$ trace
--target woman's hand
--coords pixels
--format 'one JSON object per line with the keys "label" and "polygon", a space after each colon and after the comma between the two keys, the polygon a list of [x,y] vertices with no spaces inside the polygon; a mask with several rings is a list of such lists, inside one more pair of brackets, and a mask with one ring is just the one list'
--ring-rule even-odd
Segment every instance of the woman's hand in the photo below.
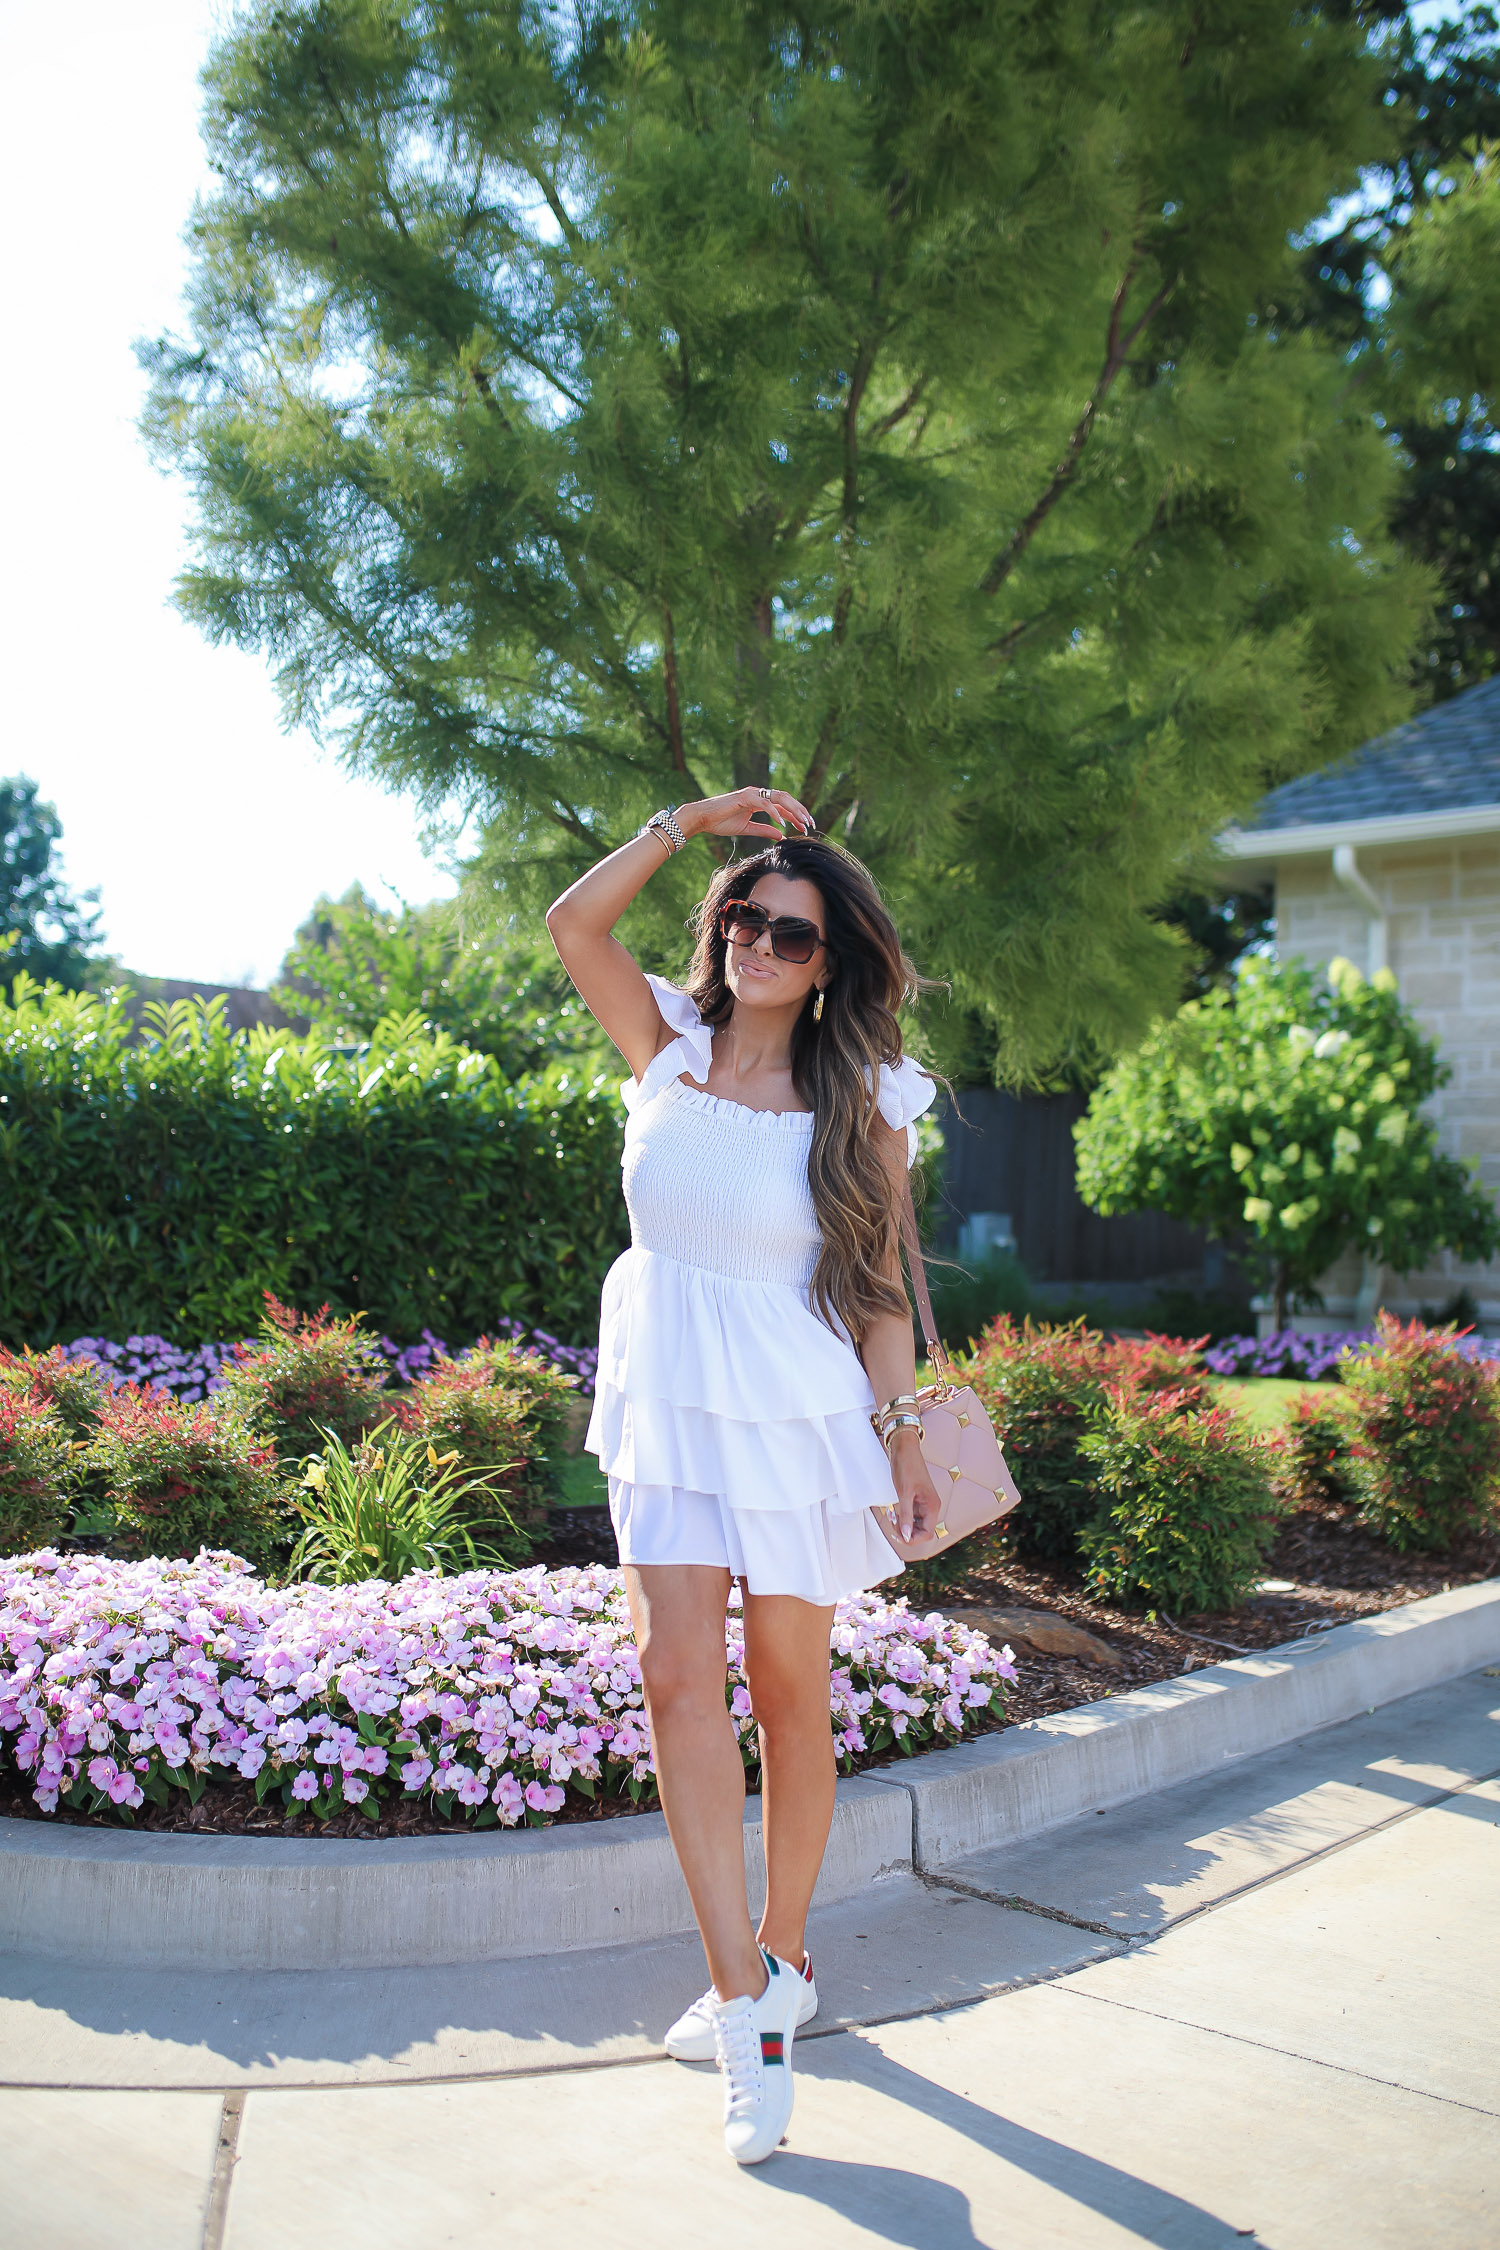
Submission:
{"label": "woman's hand", "polygon": [[769,840],[789,832],[803,836],[814,832],[814,819],[806,807],[785,791],[750,787],[678,806],[675,816],[685,835],[756,836]]}
{"label": "woman's hand", "polygon": [[904,1426],[894,1433],[889,1450],[892,1479],[896,1494],[898,1535],[905,1541],[928,1536],[936,1530],[941,1511],[939,1498],[921,1451],[919,1431]]}

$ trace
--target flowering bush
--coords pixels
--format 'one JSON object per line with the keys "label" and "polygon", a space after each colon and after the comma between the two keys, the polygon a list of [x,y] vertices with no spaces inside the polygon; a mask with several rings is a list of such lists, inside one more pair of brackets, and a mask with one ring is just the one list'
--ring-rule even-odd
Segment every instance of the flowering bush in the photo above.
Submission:
{"label": "flowering bush", "polygon": [[1231,1608],[1252,1590],[1274,1532],[1278,1509],[1270,1486],[1268,1442],[1243,1433],[1227,1407],[1196,1411],[1190,1398],[1171,1391],[1142,1392],[1127,1385],[1112,1385],[1080,1445],[1098,1480],[1103,1506],[1083,1537],[1089,1589],[1101,1598],[1192,1614]]}
{"label": "flowering bush", "polygon": [[128,1382],[164,1390],[191,1404],[200,1401],[219,1385],[225,1364],[233,1360],[240,1346],[235,1343],[205,1343],[188,1352],[155,1335],[131,1335],[122,1343],[87,1335],[53,1348],[61,1360],[96,1373],[101,1380],[116,1388]]}
{"label": "flowering bush", "polygon": [[218,1388],[232,1407],[288,1459],[299,1460],[320,1452],[330,1431],[346,1443],[356,1442],[388,1409],[382,1393],[388,1374],[377,1340],[362,1328],[360,1315],[334,1320],[326,1304],[313,1314],[300,1314],[266,1292],[266,1309],[258,1342],[237,1346],[233,1359],[225,1363]]}
{"label": "flowering bush", "polygon": [[[560,1447],[575,1380],[527,1349],[510,1342],[482,1338],[460,1359],[436,1357],[406,1395],[392,1402],[396,1422],[443,1454],[453,1453],[469,1476],[469,1518],[476,1531],[542,1521],[552,1491],[548,1459]],[[486,1491],[493,1496],[493,1505],[485,1506]]]}
{"label": "flowering bush", "polygon": [[379,1340],[398,1382],[415,1383],[439,1361],[449,1359],[465,1360],[474,1352],[490,1348],[491,1339],[506,1340],[576,1380],[576,1388],[582,1395],[592,1395],[595,1386],[598,1357],[597,1345],[575,1346],[564,1343],[544,1329],[526,1327],[516,1319],[501,1319],[492,1323],[485,1336],[454,1354],[446,1342],[426,1329],[417,1344],[399,1348],[388,1336]]}
{"label": "flowering bush", "polygon": [[1445,1550],[1493,1514],[1500,1491],[1500,1374],[1452,1351],[1452,1333],[1381,1316],[1378,1344],[1346,1367],[1345,1379],[1358,1429],[1353,1472],[1363,1520],[1399,1551]]}
{"label": "flowering bush", "polygon": [[[224,1369],[242,1354],[239,1342],[206,1342],[188,1351],[157,1335],[133,1335],[122,1344],[99,1337],[82,1337],[52,1348],[61,1360],[94,1370],[111,1385],[133,1382],[164,1389],[189,1402],[196,1402],[221,1386]],[[545,1330],[525,1327],[519,1320],[502,1319],[491,1323],[489,1334],[521,1345],[562,1371],[577,1376],[580,1393],[592,1394],[597,1368],[597,1346],[568,1346]],[[428,1329],[415,1344],[402,1345],[387,1335],[373,1339],[394,1380],[402,1384],[414,1382],[439,1359],[466,1358],[473,1345],[452,1353],[447,1343]],[[254,1352],[258,1344],[253,1338],[242,1349]]]}
{"label": "flowering bush", "polygon": [[1320,1277],[1349,1247],[1378,1251],[1383,1265],[1405,1274],[1422,1266],[1440,1245],[1478,1262],[1500,1249],[1500,1220],[1493,1199],[1461,1162],[1441,1152],[1426,1103],[1452,1075],[1384,969],[1368,981],[1346,960],[1334,959],[1320,975],[1298,960],[1249,959],[1234,979],[1179,1009],[1101,1081],[1075,1130],[1078,1188],[1086,1204],[1104,1213],[1153,1209],[1241,1244],[1239,1255],[1268,1280],[1281,1327],[1293,1298],[1312,1299]]}
{"label": "flowering bush", "polygon": [[67,1431],[55,1410],[32,1389],[0,1387],[0,1552],[9,1553],[55,1537],[67,1513],[73,1449]]}
{"label": "flowering bush", "polygon": [[[1214,1375],[1243,1378],[1278,1377],[1315,1382],[1340,1377],[1346,1360],[1375,1345],[1376,1330],[1326,1331],[1305,1334],[1283,1329],[1267,1337],[1236,1336],[1223,1339],[1203,1352],[1203,1367]],[[1500,1339],[1444,1331],[1447,1349],[1462,1357],[1476,1361],[1500,1361]]]}
{"label": "flowering bush", "polygon": [[163,1393],[127,1384],[104,1400],[95,1434],[80,1461],[109,1497],[114,1512],[116,1541],[140,1554],[185,1557],[213,1539],[228,1540],[264,1565],[288,1543],[293,1529],[275,1451],[225,1408],[182,1404]]}
{"label": "flowering bush", "polygon": [[[258,1795],[323,1817],[351,1805],[375,1818],[382,1800],[401,1795],[476,1826],[544,1823],[574,1798],[621,1792],[641,1804],[654,1798],[649,1733],[620,1573],[602,1568],[410,1577],[395,1585],[266,1587],[233,1555],[201,1553],[192,1563],[66,1558],[47,1552],[0,1563],[0,1734],[41,1809],[131,1810],[180,1788],[195,1800],[215,1772],[253,1779]],[[830,1717],[841,1765],[881,1750],[955,1740],[1002,1711],[1014,1663],[979,1633],[869,1592],[840,1605],[833,1632]],[[741,1619],[730,1613],[728,1702],[748,1768],[759,1754],[745,1683]]]}

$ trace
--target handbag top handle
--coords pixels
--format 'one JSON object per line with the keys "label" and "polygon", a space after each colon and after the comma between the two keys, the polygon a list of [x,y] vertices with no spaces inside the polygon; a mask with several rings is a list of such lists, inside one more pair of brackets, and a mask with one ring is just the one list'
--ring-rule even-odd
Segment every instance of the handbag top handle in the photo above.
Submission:
{"label": "handbag top handle", "polygon": [[897,1214],[928,1357],[937,1377],[940,1396],[952,1388],[952,1367],[946,1350],[938,1336],[921,1247],[909,1175],[903,1180]]}

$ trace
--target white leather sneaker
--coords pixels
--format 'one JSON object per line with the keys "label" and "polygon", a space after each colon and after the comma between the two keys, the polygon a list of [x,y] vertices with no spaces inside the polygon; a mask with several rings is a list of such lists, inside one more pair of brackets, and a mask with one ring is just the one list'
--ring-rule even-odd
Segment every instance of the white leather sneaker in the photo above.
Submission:
{"label": "white leather sneaker", "polygon": [[[718,2002],[715,1990],[711,1987],[668,2028],[664,2043],[668,2056],[685,2061],[708,2061],[716,2058],[716,2044],[714,2024]],[[798,2028],[809,2021],[817,2014],[818,1998],[810,1955],[805,1954],[802,1970],[798,1973],[799,1995]]]}
{"label": "white leather sneaker", "polygon": [[773,1955],[762,1953],[768,1972],[766,1988],[756,2000],[745,1996],[716,2004],[715,2027],[717,2053],[724,2084],[724,2136],[727,2152],[741,2165],[758,2164],[777,2149],[789,2126],[793,2105],[792,2050],[797,2024],[801,1978],[796,1970]]}

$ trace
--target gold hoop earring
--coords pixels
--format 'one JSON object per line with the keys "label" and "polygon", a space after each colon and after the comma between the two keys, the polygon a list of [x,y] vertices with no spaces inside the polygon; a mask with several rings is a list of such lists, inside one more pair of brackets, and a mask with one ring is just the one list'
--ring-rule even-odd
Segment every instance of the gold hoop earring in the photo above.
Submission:
{"label": "gold hoop earring", "polygon": [[815,1023],[821,1023],[824,1010],[824,993],[820,988],[816,994],[812,1015]]}

